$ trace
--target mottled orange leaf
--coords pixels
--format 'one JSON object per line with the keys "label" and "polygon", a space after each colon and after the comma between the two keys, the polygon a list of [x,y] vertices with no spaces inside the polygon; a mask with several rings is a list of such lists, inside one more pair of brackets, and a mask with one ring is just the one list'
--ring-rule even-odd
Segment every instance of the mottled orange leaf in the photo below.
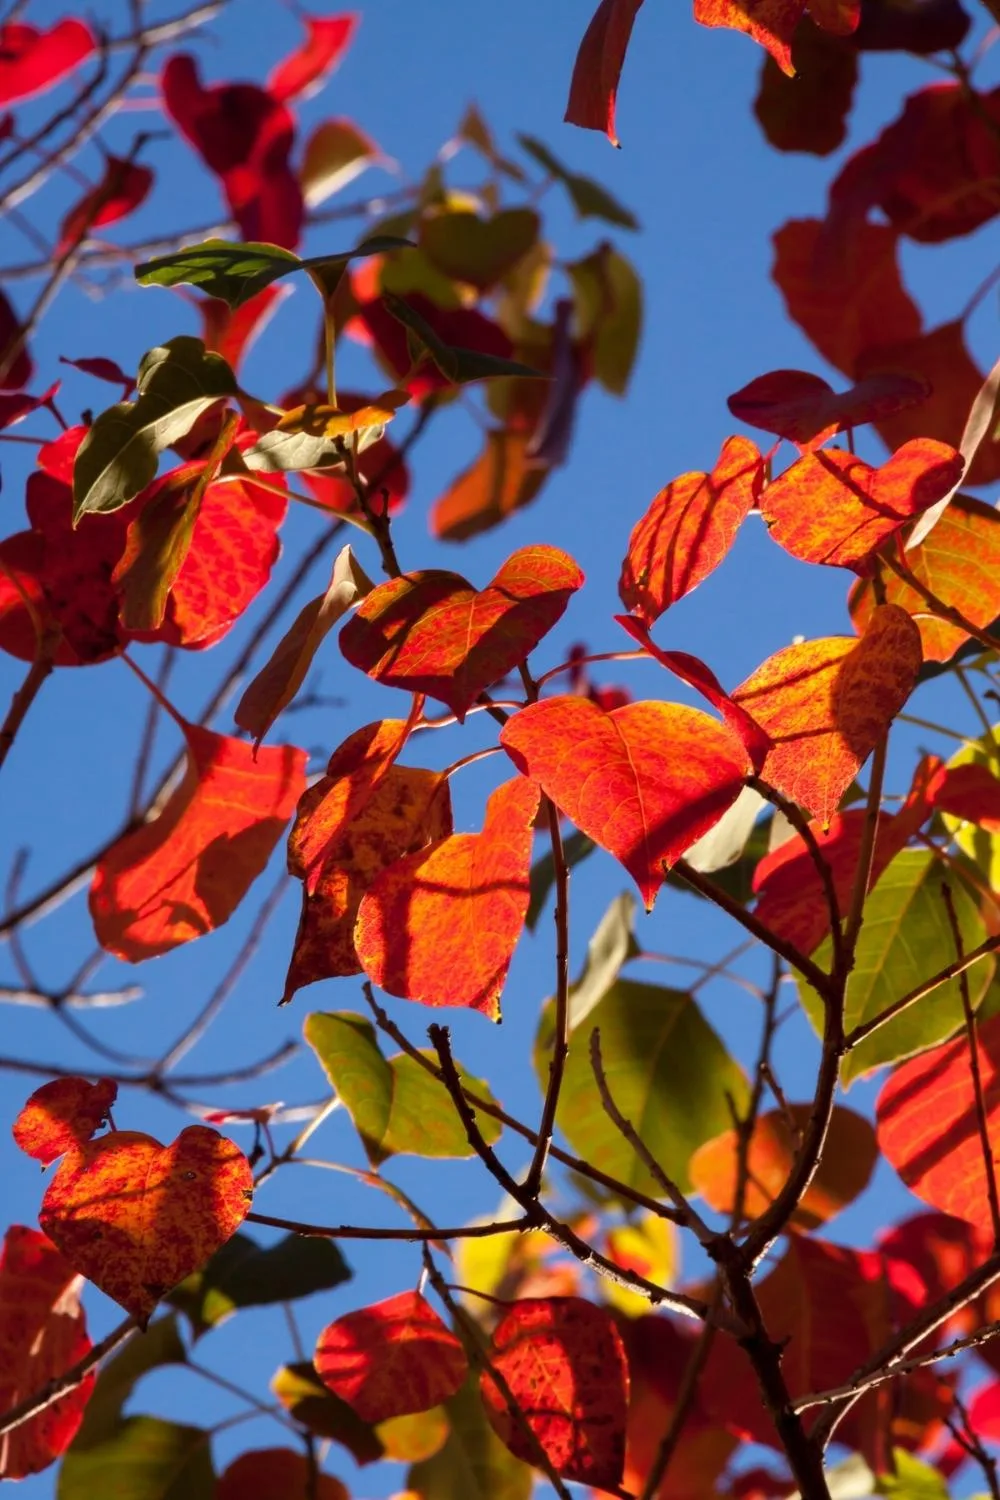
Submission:
{"label": "mottled orange leaf", "polygon": [[547,476],[547,467],[532,463],[529,451],[533,434],[516,428],[492,430],[486,434],[483,449],[473,463],[458,476],[431,507],[430,523],[433,534],[443,540],[460,541],[496,526],[509,515],[531,502],[538,494]]}
{"label": "mottled orange leaf", "polygon": [[132,963],[160,954],[209,932],[228,920],[255,878],[262,872],[305,786],[306,752],[290,746],[264,746],[255,756],[250,744],[186,723],[187,765],[183,778],[156,819],[119,838],[97,865],[90,891],[90,909],[99,943],[108,951]]}
{"label": "mottled orange leaf", "polygon": [[[959,610],[969,621],[985,630],[1000,616],[1000,514],[990,505],[959,492],[924,541],[904,554],[906,564],[916,578],[937,596]],[[896,575],[887,573],[884,579],[886,600],[905,609],[918,626],[925,661],[946,662],[970,636],[960,627],[931,614],[923,595]],[[860,579],[853,587],[849,602],[852,619],[859,632],[865,628],[875,603],[870,581]]]}
{"label": "mottled orange leaf", "polygon": [[501,730],[501,743],[520,770],[539,781],[544,792],[576,826],[618,859],[637,882],[647,909],[651,908],[669,867],[722,817],[739,795],[749,768],[745,750],[731,730],[697,709],[660,702],[631,703],[607,712],[591,700],[561,695],[521,709]]}
{"label": "mottled orange leaf", "polygon": [[533,825],[539,802],[539,789],[535,782],[519,776],[496,789],[488,799],[482,833],[453,835],[399,860],[378,875],[362,899],[354,935],[357,954],[368,977],[389,993],[427,1005],[466,1005],[498,1021],[501,995],[513,952],[522,930],[530,898],[529,881]]}
{"label": "mottled orange leaf", "polygon": [[[0,1409],[5,1412],[40,1391],[90,1353],[91,1345],[79,1296],[83,1280],[42,1233],[26,1226],[11,1225],[5,1233],[0,1262]],[[79,1385],[0,1438],[0,1479],[17,1480],[45,1469],[63,1453],[79,1427],[96,1378],[91,1371]]]}
{"label": "mottled orange leaf", "polygon": [[930,439],[915,439],[907,443],[876,469],[850,453],[833,448],[806,454],[765,489],[759,505],[773,540],[801,561],[851,568],[862,575],[870,571],[870,556],[902,526],[950,492],[961,477],[965,462],[955,449]]}
{"label": "mottled orange leaf", "polygon": [[991,834],[1000,833],[1000,780],[984,763],[974,762],[963,765],[944,767],[934,782],[931,791],[932,803],[937,809],[980,826]]}
{"label": "mottled orange leaf", "polygon": [[822,377],[798,370],[776,370],[758,377],[730,396],[726,402],[732,414],[742,421],[795,443],[804,453],[816,449],[837,432],[879,420],[898,411],[924,402],[930,393],[930,383],[917,377],[890,373],[872,375],[838,395]]}
{"label": "mottled orange leaf", "polygon": [[482,692],[518,665],[561,617],[571,596],[583,583],[583,573],[567,554],[551,546],[528,546],[510,556],[488,586],[479,592],[458,574],[435,569],[403,576],[376,587],[341,632],[340,646],[346,659],[379,682],[424,692],[446,703],[460,721]]}
{"label": "mottled orange leaf", "polygon": [[38,1221],[68,1262],[145,1325],[160,1299],[190,1273],[201,1268],[236,1231],[250,1208],[254,1183],[247,1159],[235,1144],[204,1125],[187,1126],[169,1147],[140,1132],[116,1131],[92,1141],[64,1160],[46,1191]]}
{"label": "mottled orange leaf", "polygon": [[285,412],[276,425],[275,430],[293,433],[304,433],[314,436],[347,440],[356,434],[363,435],[373,428],[381,428],[391,420],[398,409],[408,403],[410,396],[407,391],[393,389],[359,407],[349,410],[323,403],[305,403]]}
{"label": "mottled orange leaf", "polygon": [[[857,1198],[867,1185],[878,1156],[874,1128],[866,1118],[841,1106],[835,1106],[820,1166],[790,1220],[800,1229],[813,1230],[828,1221]],[[793,1166],[798,1146],[811,1114],[810,1104],[791,1104],[788,1117],[780,1109],[763,1114],[755,1121],[747,1158],[747,1184],[742,1210],[749,1219],[764,1213],[783,1188]],[[694,1187],[717,1213],[728,1214],[733,1211],[739,1166],[739,1144],[736,1130],[730,1130],[701,1146],[690,1160],[690,1175]]]}
{"label": "mottled orange leaf", "polygon": [[[969,1042],[964,1034],[895,1068],[880,1092],[876,1110],[878,1142],[883,1154],[915,1195],[934,1207],[987,1231],[991,1225],[986,1176],[977,1124]],[[994,1017],[978,1026],[978,1049],[988,1133],[994,1157],[1000,1150],[1000,1017]]]}
{"label": "mottled orange leaf", "polygon": [[349,1500],[349,1492],[340,1480],[324,1472],[315,1472],[304,1451],[285,1448],[272,1448],[246,1451],[238,1456],[217,1479],[213,1500]]}
{"label": "mottled orange leaf", "polygon": [[104,1123],[117,1096],[117,1084],[106,1078],[93,1083],[82,1077],[67,1077],[53,1080],[34,1091],[14,1122],[12,1134],[19,1148],[45,1166],[64,1154],[84,1145]]}
{"label": "mottled orange leaf", "polygon": [[794,75],[791,53],[791,42],[797,26],[806,8],[806,0],[694,0],[694,19],[704,26],[730,28],[745,34],[768,51],[782,71],[789,76]]}
{"label": "mottled orange leaf", "polygon": [[326,1328],[319,1337],[314,1356],[315,1367],[324,1383],[365,1421],[376,1423],[407,1414],[427,1410],[452,1396],[463,1383],[469,1367],[462,1345],[422,1295],[412,1290],[341,1317]]}
{"label": "mottled orange leaf", "polygon": [[[608,1311],[577,1297],[525,1298],[511,1304],[494,1331],[489,1354],[490,1363],[505,1382],[539,1445],[560,1477],[614,1490],[621,1481],[624,1465],[628,1386],[628,1369],[620,1334]],[[538,1463],[535,1448],[510,1412],[506,1399],[486,1368],[480,1377],[480,1389],[490,1425],[515,1456],[529,1463]]]}
{"label": "mottled orange leaf", "polygon": [[922,663],[919,632],[906,612],[895,605],[882,605],[874,613],[864,637],[829,637],[793,645],[773,655],[733,693],[734,700],[746,708],[774,741],[763,767],[763,778],[828,825],[844,792],[906,701],[915,684]]}
{"label": "mottled orange leaf", "polygon": [[619,583],[619,594],[625,607],[650,625],[671,605],[692,590],[717,567],[727,553],[743,520],[759,500],[764,474],[763,460],[754,442],[741,436],[727,438],[712,473],[692,472],[675,479],[657,494],[643,518],[633,528]]}
{"label": "mottled orange leaf", "polygon": [[619,145],[615,123],[617,89],[634,22],[644,0],[601,0],[582,40],[576,57],[564,119],[569,123],[604,132],[615,147]]}

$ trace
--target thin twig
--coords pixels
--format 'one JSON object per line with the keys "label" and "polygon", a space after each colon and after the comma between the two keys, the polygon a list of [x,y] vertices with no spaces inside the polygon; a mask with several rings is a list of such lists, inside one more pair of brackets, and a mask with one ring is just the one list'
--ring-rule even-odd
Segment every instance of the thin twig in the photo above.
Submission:
{"label": "thin twig", "polygon": [[277,1228],[306,1237],[338,1239],[417,1241],[484,1238],[503,1233],[517,1232],[529,1227],[526,1220],[504,1220],[483,1224],[474,1223],[458,1227],[444,1228],[414,1226],[394,1228],[347,1225],[327,1226],[253,1212],[246,1215],[246,1221]]}
{"label": "thin twig", "polygon": [[800,1412],[810,1408],[829,1406],[848,1397],[855,1397],[912,1372],[952,1358],[965,1351],[980,1347],[1000,1333],[1000,1321],[994,1321],[981,1327],[973,1333],[956,1339],[947,1345],[906,1359],[897,1359],[882,1369],[872,1373],[861,1379],[853,1379],[845,1384],[824,1391],[809,1393],[795,1400],[795,1409]]}
{"label": "thin twig", "polygon": [[66,1371],[50,1380],[38,1391],[18,1403],[0,1416],[0,1436],[27,1422],[81,1384],[88,1374],[105,1358],[116,1350],[138,1331],[136,1318],[129,1316]]}
{"label": "thin twig", "polygon": [[1000,950],[1000,934],[994,934],[960,958],[953,961],[935,974],[895,1001],[877,1016],[853,1028],[845,1037],[845,1051],[852,1050],[868,1037],[911,1006],[931,993],[941,985],[964,973],[980,960]]}
{"label": "thin twig", "polygon": [[[682,1374],[668,1425],[661,1438],[638,1500],[656,1500],[673,1458],[687,1422],[697,1391],[698,1382],[706,1364],[718,1331],[716,1324],[710,1320],[703,1327],[689,1355]],[[721,1301],[721,1286],[718,1282],[711,1306],[713,1313],[717,1311]]]}

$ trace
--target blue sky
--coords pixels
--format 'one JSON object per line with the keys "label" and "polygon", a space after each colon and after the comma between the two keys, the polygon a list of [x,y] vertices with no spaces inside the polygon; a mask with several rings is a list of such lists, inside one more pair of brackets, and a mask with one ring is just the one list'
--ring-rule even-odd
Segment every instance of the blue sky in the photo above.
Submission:
{"label": "blue sky", "polygon": [[[415,456],[412,497],[395,530],[403,567],[450,566],[483,584],[515,548],[538,540],[566,548],[583,566],[589,582],[534,659],[542,671],[579,640],[595,651],[619,649],[616,583],[630,529],[661,485],[684,470],[709,467],[733,425],[725,396],[765,370],[793,366],[834,377],[787,318],[769,275],[771,233],[788,218],[820,213],[836,164],[893,117],[904,94],[937,76],[925,63],[866,56],[848,143],[833,161],[778,155],[765,144],[751,110],[762,55],[744,38],[695,26],[686,5],[648,4],[639,15],[619,102],[620,153],[602,138],[561,124],[572,59],[591,7],[585,0],[518,0],[473,8],[461,0],[370,0],[351,53],[324,93],[301,107],[302,133],[328,115],[349,115],[398,163],[398,177],[372,173],[347,189],[346,198],[417,179],[475,99],[507,151],[517,129],[541,137],[574,169],[595,176],[638,215],[642,233],[611,232],[645,281],[645,332],[631,388],[624,402],[587,390],[569,463],[552,477],[538,502],[497,531],[457,549],[432,542],[425,523],[429,504],[478,451],[478,428],[459,407],[443,415]],[[146,699],[121,664],[55,674],[34,710],[0,781],[3,870],[18,847],[31,847],[23,891],[28,895],[108,836],[125,804]],[[701,654],[729,687],[791,639],[846,631],[843,575],[797,565],[771,544],[754,517],[721,570],[657,628],[659,642]],[[131,369],[146,349],[194,324],[175,296],[126,286],[102,301],[69,286],[32,344],[40,386],[64,372],[63,409],[69,414],[108,401],[108,389],[57,367],[58,356],[110,355]],[[225,929],[140,971],[109,961],[98,976],[102,988],[141,981],[142,1001],[84,1017],[96,1037],[118,1050],[156,1056],[185,1027],[246,937],[256,906],[251,900]],[[244,1065],[298,1036],[308,1010],[358,1008],[358,982],[334,981],[300,992],[290,1008],[276,1010],[297,915],[298,892],[290,892],[221,1020],[184,1066],[200,1073]],[[515,956],[499,1033],[480,1017],[448,1014],[458,1055],[516,1113],[531,1120],[540,1101],[526,1058],[541,1001],[554,986],[546,919]],[[262,79],[299,34],[291,9],[272,0],[235,0],[196,43],[205,79]],[[162,142],[148,156],[159,175],[148,205],[111,236],[123,243],[214,218],[217,190],[184,143]],[[356,726],[399,708],[400,695],[375,688],[346,665],[331,639],[320,660],[321,690],[344,703],[286,719],[283,734],[326,754]],[[904,250],[905,278],[932,323],[954,315],[991,265],[988,231],[950,246]],[[381,1201],[333,1173],[283,1171],[256,1203],[261,1211],[326,1221],[389,1222]],[[345,1247],[356,1279],[337,1293],[303,1304],[300,1321],[307,1347],[330,1317],[413,1284],[419,1259],[412,1247]],[[315,310],[303,285],[285,304],[245,364],[245,384],[272,400],[311,363]],[[498,1190],[477,1164],[399,1161],[388,1170],[433,1215],[451,1221],[495,1207]],[[204,1361],[262,1391],[288,1346],[279,1312],[240,1315],[202,1345]],[[738,933],[693,899],[667,892],[639,932],[648,949],[711,959],[738,941]],[[44,983],[58,987],[91,948],[85,902],[80,896],[26,934],[26,948]],[[0,1147],[7,1220],[34,1223],[42,1190],[36,1169],[10,1143],[7,1128],[34,1082],[9,1072],[2,1094]],[[2,1053],[94,1070],[100,1063],[42,1011],[8,1009]],[[192,1421],[217,1421],[235,1408],[191,1374],[150,1377],[135,1408]],[[628,881],[611,859],[599,854],[573,878],[572,954],[576,968],[601,912]],[[308,1050],[278,1074],[205,1100],[210,1104],[317,1100],[325,1083]],[[177,706],[194,717],[246,634],[241,626],[209,653],[185,653],[170,688]],[[868,1244],[876,1226],[916,1205],[885,1170],[868,1196],[833,1226],[833,1238]],[[744,1061],[757,1036],[757,1007],[741,990],[718,983],[704,994],[706,1012]],[[796,1017],[782,1030],[777,1069],[793,1095],[808,1089],[816,1051],[809,1028]],[[554,190],[545,200],[546,227],[566,260],[587,252],[605,229],[575,222]],[[172,1137],[186,1121],[133,1090],[116,1109],[117,1124]],[[0,531],[21,529],[25,448],[3,445]],[[463,773],[456,791],[456,827],[474,829],[497,770],[490,762]],[[240,1448],[283,1443],[280,1430],[262,1420],[223,1435],[216,1447],[219,1468]],[[335,1115],[315,1142],[333,1159],[362,1162],[348,1119]],[[350,1459],[335,1452],[328,1466],[361,1495],[402,1489],[402,1473],[355,1478]],[[298,511],[286,526],[279,582],[317,531],[314,516]],[[976,316],[970,340],[984,365],[994,359],[996,305],[991,297]],[[111,149],[158,122],[155,112],[127,113],[110,123],[100,138]],[[970,726],[968,711],[943,688],[926,691],[917,711]],[[53,186],[24,210],[46,232],[67,207],[64,187]],[[635,695],[675,696],[655,665],[638,667],[626,678]],[[92,1287],[85,1298],[95,1337],[117,1321],[117,1309]],[[355,228],[333,225],[308,239],[309,253],[346,248]],[[907,781],[915,740],[901,731],[894,753],[892,791]],[[428,1016],[399,1001],[392,1014],[420,1042]],[[35,258],[30,246],[6,225],[3,264]],[[441,747],[442,764],[483,741],[481,725]],[[24,669],[0,657],[0,702],[7,702]],[[45,24],[67,12],[66,4],[34,0],[26,18]],[[371,369],[358,351],[345,357],[341,379],[357,386]],[[125,7],[107,2],[91,8],[119,29]],[[25,1485],[29,1498],[53,1493],[53,1472]],[[281,851],[253,894],[258,900],[281,871]],[[161,728],[158,763],[166,764],[177,742]],[[868,1107],[875,1089],[861,1083],[848,1102]],[[23,309],[32,288],[14,283],[8,291]],[[506,1144],[508,1165],[522,1164],[517,1146]],[[322,586],[320,567],[299,602]],[[664,982],[663,968],[633,974]],[[0,955],[0,981],[15,977]],[[34,417],[22,430],[48,432]],[[137,658],[155,669],[154,650]]]}

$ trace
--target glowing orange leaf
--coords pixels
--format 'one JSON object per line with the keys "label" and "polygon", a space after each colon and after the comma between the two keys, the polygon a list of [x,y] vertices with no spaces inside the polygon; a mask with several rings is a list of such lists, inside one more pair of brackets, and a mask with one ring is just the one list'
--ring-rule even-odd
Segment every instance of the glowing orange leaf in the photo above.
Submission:
{"label": "glowing orange leaf", "polygon": [[547,467],[532,462],[529,450],[532,440],[531,432],[514,428],[492,430],[487,433],[481,454],[451,484],[431,508],[430,525],[434,535],[449,541],[458,541],[492,528],[535,498],[547,477]]}
{"label": "glowing orange leaf", "polygon": [[[911,1191],[934,1207],[987,1231],[991,1226],[986,1175],[978,1130],[968,1041],[964,1033],[959,1038],[920,1055],[894,1070],[879,1095],[876,1112],[879,1148]],[[995,1157],[1000,1147],[1000,1017],[995,1017],[978,1026],[978,1047],[988,1133]]]}
{"label": "glowing orange leaf", "polygon": [[[12,1225],[7,1229],[0,1258],[0,1407],[4,1412],[38,1392],[88,1354],[91,1348],[79,1295],[83,1281],[43,1234],[26,1226]],[[63,1453],[77,1431],[93,1388],[94,1374],[90,1372],[78,1386],[0,1438],[0,1479],[16,1480],[45,1469]]]}
{"label": "glowing orange leaf", "polygon": [[668,867],[717,822],[738,797],[749,769],[746,751],[730,729],[696,709],[660,702],[630,703],[609,712],[585,698],[563,696],[544,700],[519,711],[501,730],[501,743],[519,769],[539,781],[545,793],[576,826],[618,859],[637,882],[647,909],[651,908]]}
{"label": "glowing orange leaf", "polygon": [[486,588],[477,592],[462,576],[437,569],[403,576],[376,587],[341,632],[340,645],[346,659],[379,682],[424,692],[446,703],[461,721],[483,690],[517,666],[561,617],[572,593],[582,585],[584,575],[570,557],[552,546],[530,546],[513,553]]}
{"label": "glowing orange leaf", "polygon": [[725,557],[743,520],[758,501],[763,484],[763,461],[755,444],[742,436],[727,438],[712,473],[693,472],[680,476],[659,492],[646,513],[632,531],[619,583],[619,594],[625,606],[647,624],[653,623],[668,607],[696,587]]}
{"label": "glowing orange leaf", "polygon": [[453,835],[397,861],[378,876],[361,901],[354,937],[357,953],[368,978],[393,995],[431,1005],[462,1005],[499,1020],[500,997],[528,907],[533,822],[539,803],[539,788],[534,782],[519,776],[496,789],[488,800],[482,833]]}
{"label": "glowing orange leaf", "polygon": [[[577,1297],[527,1298],[513,1303],[494,1331],[489,1361],[503,1379],[538,1442],[559,1476],[605,1489],[617,1489],[623,1475],[628,1394],[628,1370],[620,1334],[609,1312]],[[529,1463],[537,1462],[535,1447],[512,1416],[504,1396],[486,1368],[481,1375],[480,1388],[487,1416],[495,1432],[516,1456]]]}
{"label": "glowing orange leaf", "polygon": [[619,145],[615,124],[616,99],[619,80],[635,19],[644,0],[601,0],[581,42],[574,67],[565,118],[568,123],[604,132],[615,147]]}
{"label": "glowing orange leaf", "polygon": [[842,796],[912,691],[921,665],[920,634],[907,613],[893,604],[878,607],[863,638],[830,637],[789,646],[768,659],[732,694],[772,738],[773,745],[764,762],[763,778],[828,825]]}
{"label": "glowing orange leaf", "polygon": [[94,1085],[80,1076],[54,1079],[33,1092],[12,1126],[15,1142],[26,1154],[47,1165],[62,1155],[86,1144],[104,1122],[117,1096],[117,1083],[103,1078]]}
{"label": "glowing orange leaf", "polygon": [[245,1451],[229,1465],[219,1477],[214,1492],[214,1500],[349,1500],[349,1494],[342,1482],[330,1474],[315,1472],[304,1452],[286,1448]]}
{"label": "glowing orange leaf", "polygon": [[419,1292],[409,1291],[346,1315],[330,1324],[319,1337],[314,1356],[315,1367],[324,1383],[365,1421],[375,1423],[433,1407],[455,1394],[467,1375],[468,1365],[463,1346]]}
{"label": "glowing orange leaf", "polygon": [[730,28],[745,34],[767,50],[784,73],[794,77],[790,43],[806,7],[806,0],[694,0],[694,19],[704,26]]}
{"label": "glowing orange leaf", "polygon": [[161,954],[215,929],[229,919],[254,879],[262,872],[304,787],[305,752],[289,746],[265,746],[256,755],[247,743],[189,724],[183,725],[188,752],[186,773],[157,818],[119,839],[97,865],[90,893],[90,909],[99,942],[106,950],[132,963]]}
{"label": "glowing orange leaf", "polygon": [[960,479],[965,463],[956,449],[930,439],[916,439],[903,445],[882,467],[874,468],[850,453],[831,448],[803,456],[763,491],[760,507],[773,539],[792,555],[806,562],[848,567],[860,573],[867,573],[870,555],[907,522],[950,492]]}
{"label": "glowing orange leaf", "polygon": [[200,1266],[237,1231],[249,1209],[254,1187],[247,1158],[232,1142],[204,1125],[188,1126],[169,1147],[140,1132],[116,1131],[95,1140],[64,1160],[46,1191],[38,1221],[74,1269],[84,1275],[145,1326],[159,1299]]}

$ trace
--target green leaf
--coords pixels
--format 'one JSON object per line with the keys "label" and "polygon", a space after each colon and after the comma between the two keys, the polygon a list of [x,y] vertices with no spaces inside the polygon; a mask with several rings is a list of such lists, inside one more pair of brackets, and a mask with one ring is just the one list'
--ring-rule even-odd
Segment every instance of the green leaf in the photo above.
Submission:
{"label": "green leaf", "polygon": [[[689,1187],[688,1164],[695,1149],[733,1125],[726,1094],[740,1111],[750,1098],[747,1078],[704,1017],[692,996],[684,992],[618,979],[590,1010],[573,1035],[556,1122],[575,1152],[631,1187],[658,1198],[663,1192],[600,1106],[590,1062],[589,1042],[592,1029],[600,1028],[603,1060],[611,1093],[622,1114],[629,1119],[668,1175],[684,1190]],[[536,1044],[534,1064],[543,1088],[549,1071],[547,1049]],[[543,1039],[552,1024],[544,1013],[539,1032]]]}
{"label": "green leaf", "polygon": [[[929,850],[903,851],[893,860],[866,901],[855,965],[847,986],[845,1025],[848,1030],[881,1014],[894,1001],[955,960],[955,942],[940,891],[943,869]],[[958,979],[948,981],[877,1030],[844,1058],[840,1075],[844,1086],[877,1066],[914,1055],[952,1035],[964,1020]],[[983,941],[986,934],[976,900],[961,879],[948,874],[964,948],[968,951]],[[977,1006],[989,987],[994,965],[985,961],[968,971],[971,1000]],[[817,1031],[822,1026],[822,1003],[815,991],[799,980],[799,997]],[[832,946],[828,940],[813,957],[823,967],[829,967]]]}
{"label": "green leaf", "polygon": [[590,178],[572,172],[561,163],[543,143],[528,135],[518,134],[517,138],[521,146],[546,172],[564,185],[580,218],[595,217],[629,230],[636,230],[640,227],[636,217],[601,186]]}
{"label": "green leaf", "polygon": [[260,242],[231,242],[214,238],[136,266],[134,274],[139,284],[172,287],[180,284],[195,285],[207,295],[225,301],[232,309],[236,309],[277,279],[303,267],[303,261],[292,252],[276,245]]}
{"label": "green leaf", "polygon": [[425,216],[420,230],[420,246],[429,261],[449,279],[473,285],[482,291],[491,289],[520,262],[536,243],[540,226],[539,216],[532,208],[503,209],[486,220],[471,210],[455,209]]}
{"label": "green leaf", "polygon": [[289,1235],[270,1246],[262,1247],[244,1232],[238,1232],[216,1252],[204,1268],[190,1276],[169,1294],[167,1300],[189,1318],[195,1338],[215,1327],[240,1308],[293,1301],[316,1292],[332,1289],[350,1279],[352,1274],[337,1246],[330,1240]]}
{"label": "green leaf", "polygon": [[[401,1053],[387,1060],[381,1053],[372,1024],[354,1012],[316,1013],[306,1017],[304,1033],[359,1133],[371,1164],[376,1166],[393,1154],[409,1154],[427,1157],[453,1158],[470,1156],[473,1152],[446,1087],[409,1056]],[[490,1144],[498,1138],[503,1127],[491,1117],[482,1113],[477,1117],[484,1137]],[[492,1101],[488,1086],[459,1067],[459,1077],[470,1090]]]}
{"label": "green leaf", "polygon": [[[544,908],[549,894],[554,885],[555,876],[553,856],[551,850],[533,864],[530,874],[530,900],[525,924],[529,931],[534,931]],[[567,867],[571,869],[588,857],[598,846],[584,833],[577,831],[564,838],[564,855]]]}
{"label": "green leaf", "polygon": [[407,328],[432,359],[442,373],[456,385],[485,379],[515,376],[523,378],[550,379],[549,375],[519,362],[480,352],[447,344],[441,340],[425,319],[401,298],[390,292],[383,292],[383,301],[387,311]]}
{"label": "green leaf", "polygon": [[512,1455],[492,1430],[486,1418],[476,1379],[472,1376],[445,1405],[450,1427],[449,1437],[443,1447],[430,1458],[415,1465],[408,1471],[406,1488],[422,1500],[529,1500],[534,1482],[532,1469]]}
{"label": "green leaf", "polygon": [[[266,473],[290,472],[319,469],[327,470],[344,468],[345,462],[345,439],[341,437],[329,437],[308,432],[275,429],[260,436],[255,444],[242,454],[243,463],[248,470]],[[360,428],[357,433],[359,453],[381,439],[385,431],[385,423]]]}
{"label": "green leaf", "polygon": [[178,336],[144,355],[137,377],[138,399],[114,405],[97,418],[80,447],[73,474],[74,524],[84,513],[116,511],[130,501],[155,478],[160,455],[189,431],[198,417],[220,399],[238,393],[233,371],[220,355],[207,352],[201,340],[190,336]]}
{"label": "green leaf", "polygon": [[186,1363],[187,1356],[178,1331],[176,1314],[171,1313],[152,1322],[145,1332],[133,1335],[119,1352],[102,1368],[85,1411],[83,1421],[74,1438],[70,1451],[83,1450],[104,1442],[114,1435],[121,1424],[121,1412],[139,1379],[151,1370],[167,1365]]}
{"label": "green leaf", "polygon": [[363,1421],[347,1404],[324,1385],[311,1362],[297,1362],[279,1368],[271,1383],[271,1390],[286,1411],[316,1436],[337,1442],[348,1450],[361,1467],[383,1457],[384,1447],[374,1426]]}
{"label": "green leaf", "polygon": [[625,393],[636,356],[642,324],[642,284],[631,263],[607,242],[590,255],[566,267],[573,283],[575,310],[580,339],[590,342],[595,377],[610,393],[621,396]]}
{"label": "green leaf", "polygon": [[[578,1028],[618,978],[622,967],[626,962],[639,956],[642,951],[634,936],[635,898],[631,892],[625,891],[610,904],[589,942],[583,968],[577,980],[571,984],[569,992],[569,1022],[571,1032]],[[551,996],[543,1006],[536,1038],[536,1047],[547,1054],[553,1044],[555,1001]]]}
{"label": "green leaf", "polygon": [[904,1450],[897,1448],[893,1450],[894,1474],[879,1475],[874,1489],[877,1494],[892,1497],[892,1500],[948,1500],[949,1491],[946,1481],[939,1471]]}
{"label": "green leaf", "polygon": [[[971,823],[949,814],[943,814],[943,821],[957,844],[977,866],[994,891],[1000,891],[1000,838],[977,824]],[[982,735],[977,741],[964,747],[951,757],[947,764],[949,768],[972,764],[985,766],[994,776],[1000,775],[1000,726],[995,726],[991,736]]]}
{"label": "green leaf", "polygon": [[95,1500],[95,1496],[116,1500],[213,1500],[216,1484],[208,1431],[147,1416],[133,1416],[121,1424],[114,1436],[92,1447],[79,1451],[75,1442],[66,1453],[59,1470],[56,1490],[57,1500]]}

